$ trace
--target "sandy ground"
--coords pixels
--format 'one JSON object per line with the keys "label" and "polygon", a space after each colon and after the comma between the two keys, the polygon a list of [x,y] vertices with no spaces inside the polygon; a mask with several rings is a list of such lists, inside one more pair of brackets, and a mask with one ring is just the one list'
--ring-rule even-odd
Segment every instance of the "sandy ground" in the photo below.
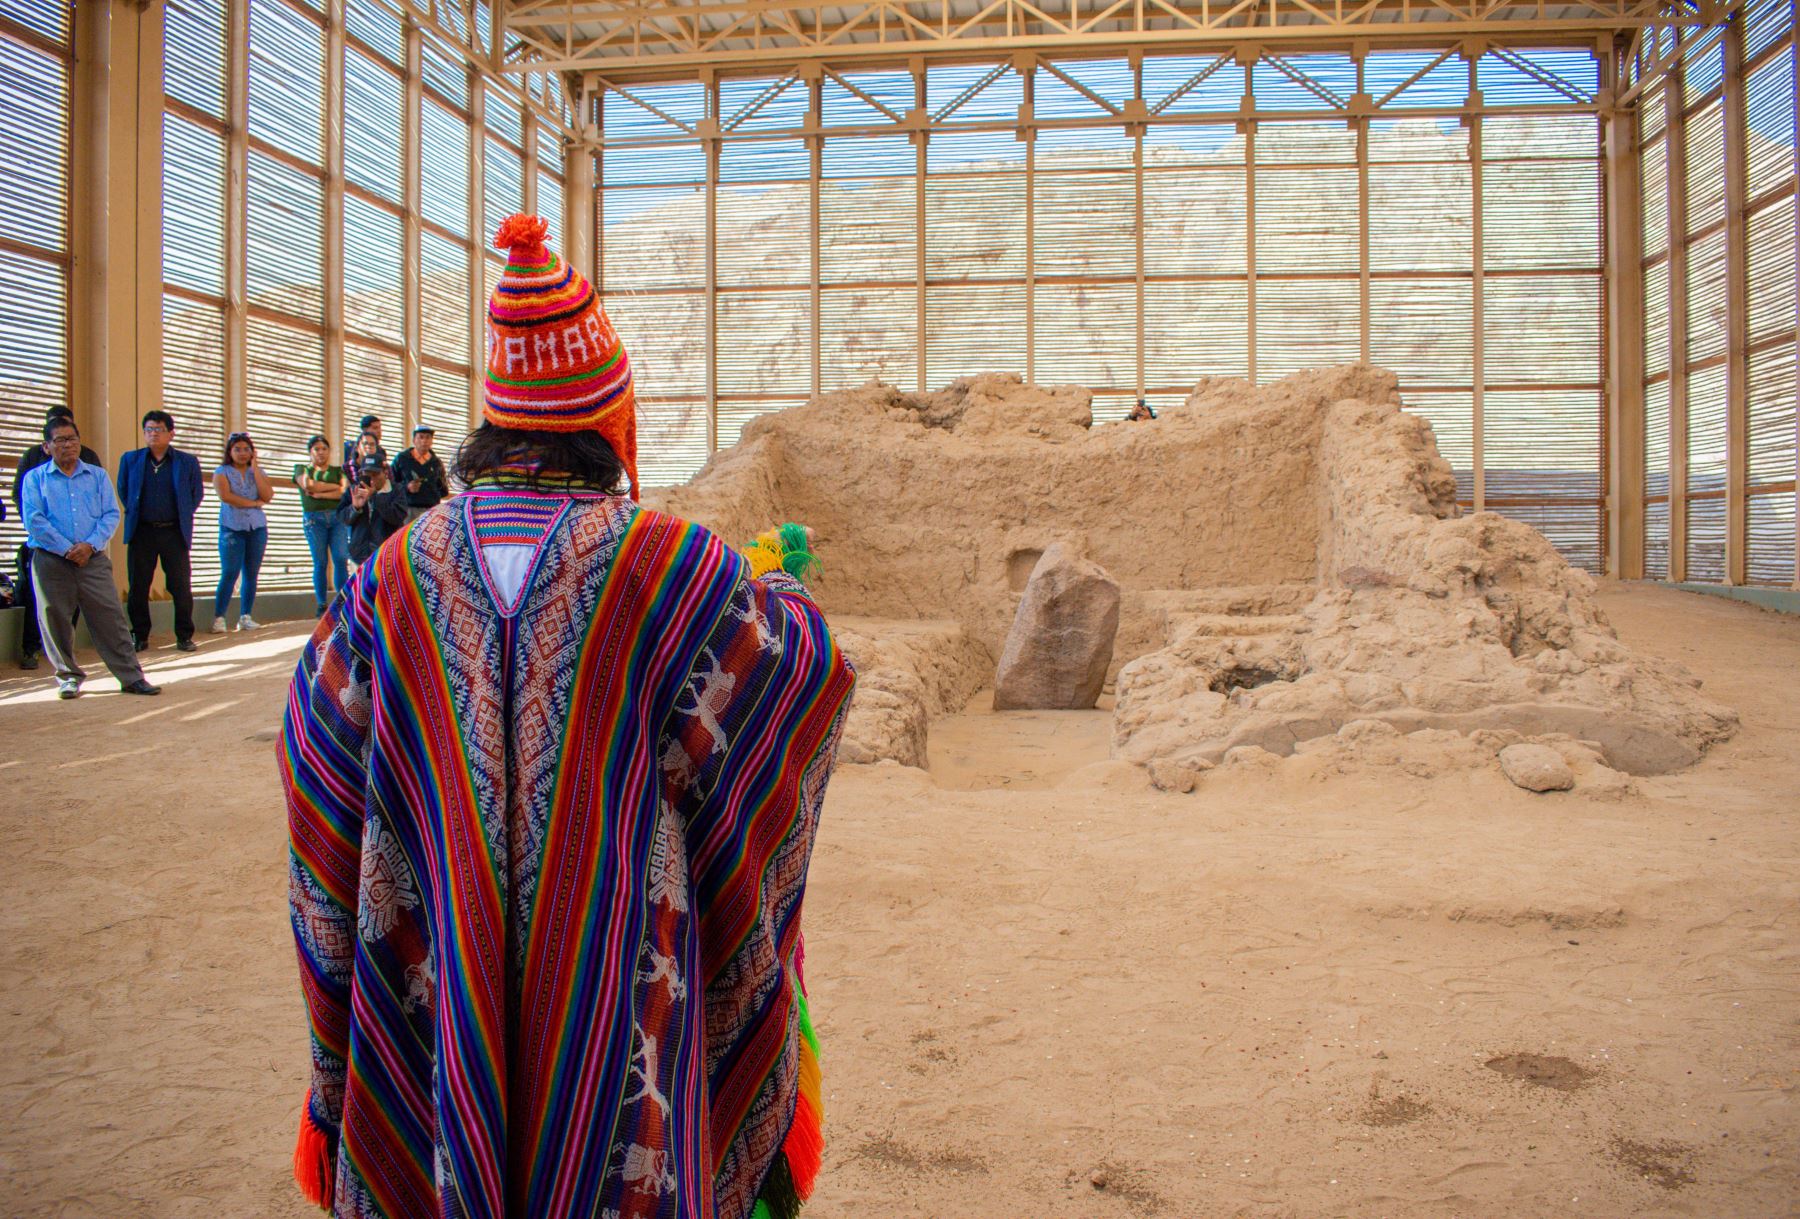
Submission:
{"label": "sandy ground", "polygon": [[[1733,603],[1643,587],[1606,589],[1602,603],[1629,645],[1683,660],[1743,716],[1744,731],[1689,773],[1637,781],[1626,799],[1525,795],[1489,771],[1423,779],[1376,769],[1331,777],[1214,773],[1191,795],[1159,794],[1107,756],[1104,712],[996,716],[976,710],[934,725],[932,774],[889,766],[845,768],[832,786],[808,899],[809,971],[826,1051],[829,1152],[814,1219],[901,1216],[1770,1216],[1800,1212],[1797,901],[1800,897],[1800,623]],[[153,652],[154,703],[104,693],[58,704],[41,673],[0,679],[0,1115],[0,1215],[302,1216],[287,1170],[306,1056],[285,910],[284,831],[271,744],[301,628],[213,639],[195,657]]]}

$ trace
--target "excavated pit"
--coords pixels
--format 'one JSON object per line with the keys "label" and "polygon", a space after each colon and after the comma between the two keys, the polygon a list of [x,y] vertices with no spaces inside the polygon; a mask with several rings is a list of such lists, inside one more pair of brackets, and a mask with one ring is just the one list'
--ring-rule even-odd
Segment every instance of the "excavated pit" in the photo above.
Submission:
{"label": "excavated pit", "polygon": [[1260,390],[1238,380],[1209,379],[1155,421],[1093,426],[1087,390],[1026,385],[1012,375],[966,377],[940,392],[909,395],[877,382],[755,420],[685,486],[647,493],[646,501],[739,539],[786,518],[812,525],[828,569],[817,591],[862,679],[846,732],[845,760],[925,765],[929,720],[961,708],[988,683],[1032,564],[1051,543],[1070,540],[1119,581],[1123,603],[1109,682],[1116,690],[1111,753],[1158,772],[1198,773],[1245,745],[1279,754],[1370,720],[1401,730],[1555,736],[1592,743],[1610,767],[1641,774],[1686,767],[1736,728],[1736,713],[1709,700],[1680,665],[1628,654],[1594,604],[1592,578],[1570,567],[1536,530],[1491,513],[1458,514],[1454,478],[1425,420],[1402,411],[1393,375],[1376,367],[1348,366],[1297,374]]}

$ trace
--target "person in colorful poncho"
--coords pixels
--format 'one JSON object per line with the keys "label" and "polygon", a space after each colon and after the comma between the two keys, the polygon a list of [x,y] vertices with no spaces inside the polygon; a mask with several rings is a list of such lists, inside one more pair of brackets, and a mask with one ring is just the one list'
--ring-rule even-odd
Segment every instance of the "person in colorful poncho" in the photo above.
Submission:
{"label": "person in colorful poncho", "polygon": [[806,530],[787,524],[737,553],[701,527],[639,507],[630,361],[587,281],[546,248],[543,220],[513,216],[495,238],[510,260],[491,302],[484,419],[457,459],[467,491],[423,513],[365,563],[306,645],[291,690],[278,756],[290,814],[290,906],[311,1033],[312,1071],[294,1163],[305,1195],[338,1217],[786,1219],[810,1192],[823,1155],[819,1063],[800,971],[800,908],[819,811],[855,679],[802,581],[814,565]]}

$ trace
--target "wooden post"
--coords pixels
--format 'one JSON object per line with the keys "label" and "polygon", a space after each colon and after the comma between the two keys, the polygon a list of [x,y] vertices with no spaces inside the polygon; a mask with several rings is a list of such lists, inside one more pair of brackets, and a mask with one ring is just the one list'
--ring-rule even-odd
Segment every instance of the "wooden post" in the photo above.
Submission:
{"label": "wooden post", "polygon": [[402,264],[404,353],[402,357],[403,427],[409,429],[418,416],[422,393],[422,232],[421,135],[423,98],[422,81],[422,34],[415,22],[406,18],[404,30],[405,50],[404,109],[402,119],[402,166],[404,203]]}
{"label": "wooden post", "polygon": [[595,149],[586,139],[566,144],[564,155],[564,193],[560,203],[564,213],[565,257],[569,264],[582,272],[600,290],[594,254],[594,226],[596,186]]}
{"label": "wooden post", "polygon": [[[1472,195],[1472,398],[1471,439],[1472,445],[1473,507],[1475,511],[1485,511],[1485,452],[1484,448],[1485,378],[1485,278],[1483,141],[1481,119],[1477,113],[1468,116]],[[1470,71],[1473,82],[1475,67],[1471,61]]]}
{"label": "wooden post", "polygon": [[[1141,400],[1146,394],[1146,274],[1145,149],[1146,125],[1140,122],[1133,125],[1134,185],[1135,353],[1135,396]],[[1145,113],[1143,89],[1142,56],[1141,51],[1134,51],[1130,58],[1133,86],[1134,113]]]}
{"label": "wooden post", "polygon": [[[79,6],[74,13],[71,97],[68,333],[68,403],[84,436],[98,433],[107,393],[106,222],[109,169],[108,145],[112,5],[100,3]],[[34,435],[42,417],[25,420],[26,430]]]}
{"label": "wooden post", "polygon": [[718,81],[708,73],[704,79],[708,125],[702,130],[709,133],[704,139],[706,165],[705,230],[705,331],[707,451],[709,455],[718,450],[718,372],[717,345],[718,323],[717,294],[717,197],[720,174],[720,99]]}
{"label": "wooden post", "polygon": [[1356,76],[1356,88],[1351,105],[1355,132],[1358,179],[1358,201],[1360,361],[1366,365],[1372,361],[1371,283],[1370,153],[1370,125],[1368,116],[1371,100],[1367,94],[1365,66],[1367,43],[1355,43],[1352,52]]}
{"label": "wooden post", "polygon": [[1747,187],[1746,141],[1748,136],[1743,69],[1745,28],[1741,16],[1732,20],[1723,35],[1722,111],[1726,226],[1727,434],[1727,520],[1725,554],[1725,584],[1741,585],[1747,582],[1748,513],[1747,495],[1749,449],[1748,322]]}
{"label": "wooden post", "polygon": [[133,278],[136,355],[134,375],[135,399],[125,423],[129,440],[114,450],[114,458],[125,448],[141,445],[141,414],[164,406],[163,384],[162,293],[163,267],[163,74],[165,7],[162,0],[148,0],[139,22],[138,57],[138,103],[135,115],[136,205],[133,211],[135,262]]}
{"label": "wooden post", "polygon": [[823,124],[823,73],[818,64],[810,64],[802,71],[808,87],[808,113],[807,126],[811,132],[807,138],[810,171],[809,226],[810,231],[809,266],[811,392],[815,397],[824,392],[822,350],[822,256],[821,219]]}
{"label": "wooden post", "polygon": [[[472,239],[468,254],[468,305],[471,322],[469,338],[470,384],[470,424],[477,424],[480,419],[481,396],[480,389],[487,364],[486,329],[488,298],[486,283],[487,251],[490,234],[486,232],[485,201],[485,114],[486,84],[478,73],[471,71],[467,74],[470,103],[468,226]],[[521,157],[522,178],[529,181],[531,163]],[[522,210],[534,214],[534,209],[527,203]]]}
{"label": "wooden post", "polygon": [[1036,284],[1035,195],[1036,187],[1035,144],[1035,56],[1015,56],[1014,67],[1022,82],[1021,124],[1017,129],[1017,136],[1025,143],[1024,202],[1025,231],[1024,235],[1025,315],[1025,379],[1028,384],[1036,384]]}
{"label": "wooden post", "polygon": [[[101,95],[107,113],[90,156],[104,160],[103,186],[97,195],[101,211],[87,231],[85,267],[91,272],[78,277],[89,295],[83,313],[98,314],[104,334],[104,368],[89,389],[98,393],[80,405],[88,416],[80,424],[85,443],[111,458],[135,445],[129,420],[136,387],[136,269],[137,115],[141,100],[137,31],[143,14],[135,4],[111,3],[111,20],[107,23],[109,74]],[[123,557],[114,533],[114,560]]]}
{"label": "wooden post", "polygon": [[[1244,136],[1246,301],[1247,337],[1246,360],[1246,379],[1253,385],[1258,384],[1257,323],[1256,194],[1255,120],[1246,117],[1239,120],[1239,129]],[[1239,109],[1246,115],[1254,112],[1253,85],[1253,66],[1257,59],[1253,50],[1247,58],[1239,51],[1243,74],[1243,93]]]}
{"label": "wooden post", "polygon": [[605,297],[605,221],[604,88],[596,90],[591,87],[591,77],[583,77],[582,109],[588,119],[583,128],[585,145],[592,158],[593,193],[588,208],[587,223],[591,226],[592,240],[591,245],[592,257],[590,278],[597,292]]}
{"label": "wooden post", "polygon": [[[526,214],[541,215],[544,209],[537,190],[538,158],[538,133],[539,121],[536,111],[529,106],[523,106],[521,130],[521,211]],[[472,91],[485,93],[485,81],[477,74],[472,79]],[[567,258],[568,238],[565,234],[563,257]],[[482,244],[482,234],[477,229],[477,245]]]}
{"label": "wooden post", "polygon": [[344,203],[345,193],[345,57],[344,0],[326,0],[324,105],[323,308],[323,416],[320,429],[331,441],[334,454],[341,451],[346,396],[344,299],[345,295]]}
{"label": "wooden post", "polygon": [[247,300],[248,0],[227,0],[226,179],[224,219],[225,305],[223,320],[224,373],[224,423],[226,431],[245,429],[247,421]]}
{"label": "wooden post", "polygon": [[909,64],[914,80],[914,113],[918,127],[910,133],[915,146],[915,210],[914,225],[915,247],[916,327],[916,387],[919,392],[926,392],[928,369],[927,336],[926,246],[926,189],[928,133],[926,126],[927,78],[923,60],[915,59]]}
{"label": "wooden post", "polygon": [[[1608,336],[1606,392],[1609,460],[1608,533],[1608,574],[1621,579],[1643,579],[1645,564],[1645,405],[1643,387],[1643,298],[1641,186],[1635,109],[1614,105],[1604,116],[1607,233],[1606,248]],[[1619,88],[1617,50],[1602,57],[1603,91],[1616,98]]]}
{"label": "wooden post", "polygon": [[1687,532],[1687,395],[1686,354],[1687,348],[1686,155],[1685,108],[1683,102],[1683,75],[1678,66],[1669,73],[1664,83],[1667,215],[1668,282],[1669,488],[1669,515],[1670,527],[1668,577],[1673,583],[1686,580]]}

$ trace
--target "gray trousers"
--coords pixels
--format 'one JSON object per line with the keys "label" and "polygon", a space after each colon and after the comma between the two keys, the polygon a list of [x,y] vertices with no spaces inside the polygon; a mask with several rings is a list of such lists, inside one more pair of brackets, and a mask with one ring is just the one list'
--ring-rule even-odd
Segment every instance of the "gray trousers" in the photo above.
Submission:
{"label": "gray trousers", "polygon": [[73,614],[79,606],[99,654],[121,685],[128,685],[144,677],[137,660],[127,620],[116,589],[110,557],[98,551],[81,567],[59,555],[33,550],[32,563],[40,627],[45,651],[59,678],[83,679],[86,675],[75,660]]}

